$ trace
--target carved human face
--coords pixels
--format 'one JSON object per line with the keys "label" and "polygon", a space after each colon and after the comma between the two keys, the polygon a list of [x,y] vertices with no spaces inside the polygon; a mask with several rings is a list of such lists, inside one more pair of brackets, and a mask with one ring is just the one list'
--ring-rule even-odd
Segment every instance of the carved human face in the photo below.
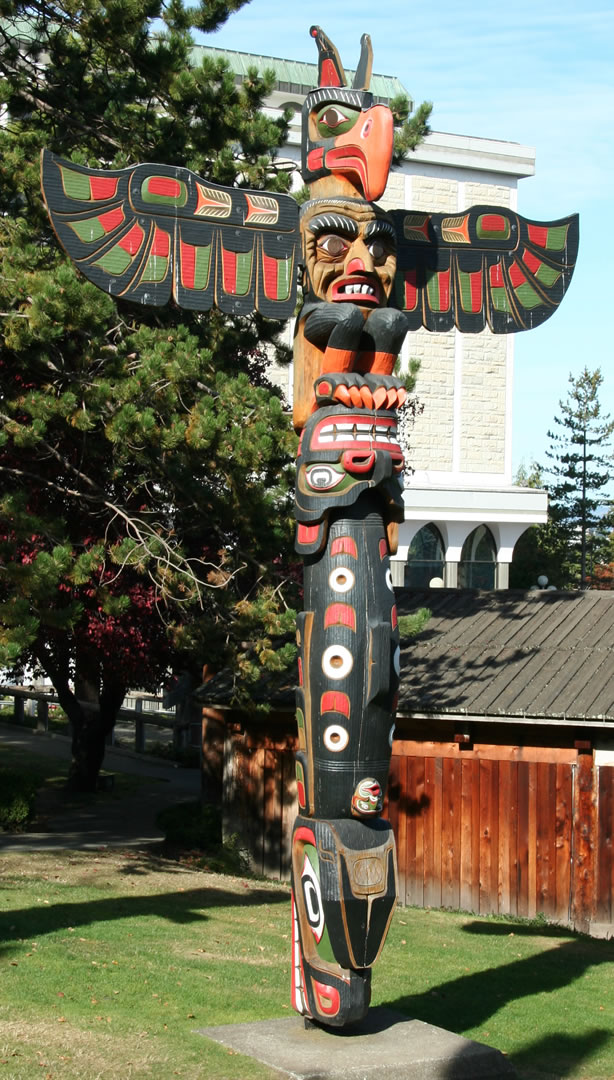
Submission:
{"label": "carved human face", "polygon": [[367,311],[388,303],[396,270],[396,239],[394,227],[385,213],[367,202],[342,198],[332,198],[308,204],[301,219],[305,262],[310,289],[319,299],[334,303],[352,303]]}

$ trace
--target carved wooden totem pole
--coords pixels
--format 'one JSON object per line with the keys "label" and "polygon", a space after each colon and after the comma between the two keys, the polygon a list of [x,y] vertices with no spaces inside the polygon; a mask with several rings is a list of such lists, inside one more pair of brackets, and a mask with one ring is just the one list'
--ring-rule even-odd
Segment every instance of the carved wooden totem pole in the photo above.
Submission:
{"label": "carved wooden totem pole", "polygon": [[403,384],[393,373],[404,336],[411,329],[512,332],[537,326],[556,309],[569,283],[579,245],[577,216],[546,224],[529,222],[505,208],[478,206],[454,215],[381,210],[375,203],[385,190],[393,152],[393,118],[387,106],[374,103],[369,88],[372,58],[369,38],[364,35],[358,69],[350,89],[335,47],[318,27],[310,29],[319,51],[319,86],[307,95],[303,111],[302,172],[312,197],[300,210],[289,196],[220,187],[178,166],[142,165],[116,172],[87,169],[43,153],[42,190],[58,238],[86,277],[111,294],[157,306],[173,300],[181,307],[288,318],[294,310],[299,266],[304,299],[296,330],[294,421],[300,434],[296,487],[297,549],[303,557],[305,609],[298,617],[299,657],[297,783],[299,809],[292,840],[293,1004],[297,1012],[324,1025],[340,1027],[363,1018],[369,1006],[371,968],[382,949],[396,900],[395,848],[391,827],[381,817],[391,752],[399,672],[399,637],[389,561],[396,548],[397,524],[403,520],[403,458],[397,437],[397,412],[406,398]]}

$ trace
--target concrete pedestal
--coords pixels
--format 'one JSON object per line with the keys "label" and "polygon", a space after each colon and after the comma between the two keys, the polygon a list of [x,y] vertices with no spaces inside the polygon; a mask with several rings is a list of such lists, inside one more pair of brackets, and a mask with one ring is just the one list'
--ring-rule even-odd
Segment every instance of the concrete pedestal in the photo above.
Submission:
{"label": "concrete pedestal", "polygon": [[338,1031],[314,1026],[306,1029],[302,1017],[292,1016],[276,1020],[199,1029],[199,1033],[275,1069],[290,1080],[512,1080],[517,1074],[499,1051],[423,1022],[409,1019],[389,1009],[372,1008],[363,1023]]}

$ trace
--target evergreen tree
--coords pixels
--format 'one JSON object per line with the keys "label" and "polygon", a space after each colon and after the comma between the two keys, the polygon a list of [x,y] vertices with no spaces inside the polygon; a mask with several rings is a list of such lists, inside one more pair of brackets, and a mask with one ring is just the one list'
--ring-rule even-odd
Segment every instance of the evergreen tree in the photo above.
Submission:
{"label": "evergreen tree", "polygon": [[22,3],[0,0],[0,94],[5,120],[0,135],[0,669],[31,662],[50,677],[73,728],[72,786],[92,789],[121,700],[130,686],[153,689],[171,666],[230,665],[245,678],[288,661],[294,647],[275,648],[275,636],[288,630],[294,621],[281,568],[292,543],[291,493],[295,439],[279,397],[261,376],[263,341],[272,340],[279,324],[173,310],[149,310],[109,298],[81,278],[56,244],[40,198],[38,156],[43,147],[90,167],[119,168],[140,161],[173,162],[223,183],[283,190],[288,178],[270,172],[271,157],[284,140],[287,122],[266,117],[259,108],[272,80],[251,72],[240,88],[223,62],[207,58],[195,66],[191,28],[212,32],[247,0],[204,0],[190,8],[180,0],[92,0]]}
{"label": "evergreen tree", "polygon": [[607,415],[602,415],[599,399],[599,389],[603,381],[600,369],[591,372],[585,367],[578,377],[569,376],[570,388],[567,399],[559,402],[561,415],[554,418],[559,430],[547,432],[551,442],[547,456],[552,463],[546,471],[554,479],[548,486],[552,507],[552,520],[562,537],[566,539],[569,551],[575,556],[579,571],[576,579],[581,589],[589,586],[589,572],[600,559],[600,551],[606,539],[604,509],[610,504],[604,493],[612,478],[613,457],[609,444],[614,428],[614,421]]}
{"label": "evergreen tree", "polygon": [[566,400],[559,402],[561,415],[554,418],[557,428],[548,432],[550,447],[546,454],[551,464],[537,471],[538,483],[544,474],[549,496],[549,519],[547,525],[534,527],[521,537],[514,553],[511,582],[514,587],[527,587],[536,583],[538,574],[544,574],[559,588],[587,588],[594,582],[603,588],[608,576],[600,568],[611,561],[608,545],[612,524],[608,508],[611,502],[604,492],[612,478],[613,455],[608,444],[614,431],[614,421],[600,412],[599,391],[603,378],[599,369],[591,372],[585,367],[577,378],[569,374],[570,389]]}

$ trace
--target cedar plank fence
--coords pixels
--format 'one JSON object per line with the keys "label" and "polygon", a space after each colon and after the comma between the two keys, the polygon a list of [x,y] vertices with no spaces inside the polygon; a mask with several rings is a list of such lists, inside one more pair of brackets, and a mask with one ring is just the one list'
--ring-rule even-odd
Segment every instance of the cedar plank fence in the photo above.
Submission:
{"label": "cedar plank fence", "polygon": [[573,834],[574,764],[535,761],[492,760],[394,754],[387,812],[396,834],[401,898],[406,904],[530,917],[540,912],[557,921],[571,921],[571,869]]}
{"label": "cedar plank fence", "polygon": [[[473,913],[533,917],[541,913],[552,921],[601,936],[614,936],[614,766],[595,766],[593,753],[569,747],[486,744],[460,749],[457,743],[395,739],[384,815],[391,821],[396,835],[399,870],[399,897],[401,904],[466,910]],[[272,736],[262,730],[228,724],[224,747],[224,833],[238,833],[257,872],[284,880],[289,877],[291,832],[296,811],[293,756],[294,739],[292,734]]]}

